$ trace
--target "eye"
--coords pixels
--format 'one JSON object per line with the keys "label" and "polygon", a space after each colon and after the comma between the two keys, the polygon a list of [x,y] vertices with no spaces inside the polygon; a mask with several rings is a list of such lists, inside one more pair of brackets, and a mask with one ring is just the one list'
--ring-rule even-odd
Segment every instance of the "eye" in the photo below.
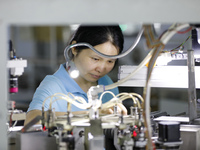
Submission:
{"label": "eye", "polygon": [[93,60],[98,61],[100,59],[93,57],[92,58]]}
{"label": "eye", "polygon": [[112,63],[111,64],[115,62],[114,60],[109,60],[108,63]]}

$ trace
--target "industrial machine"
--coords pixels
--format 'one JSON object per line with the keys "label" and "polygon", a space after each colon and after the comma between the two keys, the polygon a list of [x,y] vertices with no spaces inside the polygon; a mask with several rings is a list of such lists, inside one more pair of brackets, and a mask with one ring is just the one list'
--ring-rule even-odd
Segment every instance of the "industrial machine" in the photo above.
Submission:
{"label": "industrial machine", "polygon": [[[9,59],[7,63],[7,67],[9,70],[9,92],[10,94],[14,94],[18,93],[18,78],[23,74],[25,66],[26,68],[27,66],[27,60],[20,58],[19,59],[16,55],[16,50],[14,49],[12,41],[10,39],[9,44],[9,51],[10,61]],[[12,125],[12,121],[16,121],[15,124],[16,124],[18,120],[24,120],[26,115],[26,113],[20,110],[16,110],[15,107],[15,101],[9,101],[8,104],[8,116],[9,124],[10,128]]]}
{"label": "industrial machine", "polygon": [[[154,33],[152,25],[144,25],[138,35],[135,43],[126,51],[120,55],[112,57],[120,58],[126,55],[134,49],[144,32],[147,45],[151,50],[142,62],[137,66],[122,66],[119,74],[120,78],[115,84],[104,87],[100,85],[91,88],[88,92],[88,103],[80,97],[75,97],[70,94],[66,95],[58,93],[46,98],[44,101],[49,103],[49,110],[45,112],[42,106],[42,115],[35,118],[18,131],[16,134],[15,148],[18,150],[35,149],[48,150],[46,149],[59,150],[90,150],[97,149],[138,150],[146,149],[150,150],[157,149],[200,149],[198,142],[200,129],[198,103],[196,96],[196,86],[200,87],[198,80],[200,67],[194,65],[196,60],[198,62],[200,57],[199,52],[200,47],[199,38],[199,26],[190,24],[174,24],[157,39]],[[164,112],[150,112],[150,93],[151,87],[161,87],[187,87],[189,96],[188,104],[189,112],[188,116],[179,117],[175,116],[170,116]],[[162,76],[160,76],[155,72],[162,72],[164,74],[172,68],[174,69],[172,76],[178,80],[179,73],[174,66],[170,68],[166,66],[155,66],[157,58],[161,57],[166,54],[169,59],[175,59],[180,53],[183,59],[187,59],[187,67],[181,67],[184,73],[189,73],[181,82],[171,83]],[[179,32],[192,32],[193,50],[189,50],[185,52],[180,49],[171,51],[163,51],[171,37]],[[113,87],[129,84],[144,87],[144,91],[142,96],[136,93],[122,93],[115,95],[107,91]],[[59,100],[65,100],[69,105],[65,115],[57,117],[56,113],[52,107],[52,103]],[[133,106],[130,107],[130,114],[124,115],[118,112],[117,105],[128,98],[133,100]],[[88,110],[83,114],[76,114],[70,111],[70,105],[74,105],[77,107]],[[101,101],[106,93],[114,97],[108,102],[102,105]],[[109,114],[101,113],[101,110],[112,107],[115,113]],[[95,50],[94,48],[86,43],[79,43],[66,48],[66,53],[70,47],[83,45]],[[102,95],[98,100],[98,94]],[[39,121],[41,125],[35,125]],[[185,80],[189,82],[182,83]],[[111,57],[107,56],[102,57]]]}
{"label": "industrial machine", "polygon": [[[133,149],[180,149],[187,150],[200,149],[199,140],[200,136],[199,117],[199,101],[196,96],[196,88],[199,88],[199,70],[198,65],[194,67],[194,63],[199,61],[200,45],[199,26],[195,24],[199,23],[200,5],[200,1],[196,0],[170,0],[166,1],[158,0],[151,1],[145,0],[136,1],[130,0],[125,1],[107,0],[96,1],[90,0],[76,0],[60,1],[38,0],[34,1],[30,0],[20,0],[16,1],[2,0],[0,3],[0,45],[1,53],[0,58],[1,62],[0,64],[1,76],[0,81],[1,85],[0,90],[1,99],[0,112],[0,130],[1,134],[0,149],[4,150],[11,149],[48,149],[59,150],[74,149],[80,150],[97,149]],[[121,66],[120,80],[124,82],[116,83],[116,86],[140,86],[144,87],[144,95],[140,95],[131,93],[124,93],[124,95],[113,96],[114,98],[109,105],[111,105],[115,111],[112,115],[98,113],[101,106],[100,100],[92,99],[88,104],[87,113],[83,114],[74,114],[67,110],[65,115],[57,117],[52,107],[41,116],[36,117],[26,126],[17,128],[17,131],[7,125],[10,119],[8,116],[9,112],[7,106],[9,98],[8,81],[13,77],[13,92],[16,91],[15,84],[15,76],[10,76],[7,65],[8,61],[12,61],[14,66],[18,60],[14,61],[9,58],[7,53],[8,47],[8,42],[11,26],[56,25],[66,25],[76,23],[110,24],[113,23],[140,23],[144,24],[155,23],[174,23],[174,22],[191,24],[177,24],[171,28],[159,38],[152,38],[151,26],[145,31],[148,48],[153,49],[144,61],[138,66]],[[170,116],[165,112],[150,112],[150,99],[151,87],[184,87],[188,89],[188,116],[184,117]],[[163,49],[163,44],[167,45],[168,40],[179,31],[183,33],[192,31],[192,48],[187,51],[182,51],[180,47],[176,51],[169,53],[161,53]],[[155,62],[162,55],[161,61],[166,56],[171,59],[187,59],[189,63],[185,67],[179,66],[178,69],[181,69],[181,76],[175,65],[173,69],[166,66],[154,66]],[[131,114],[127,115],[119,114],[115,106],[126,98],[131,98],[134,103],[130,110]],[[171,70],[172,77],[178,80],[170,82],[155,73]],[[68,99],[68,103],[71,97],[68,98],[62,95],[55,95],[50,98]],[[10,143],[9,135],[13,133],[14,142]],[[12,122],[20,118],[18,116],[14,117],[14,113],[12,113]],[[41,125],[35,125],[37,121],[41,121]],[[179,81],[177,76],[183,78]],[[149,61],[148,67],[144,66]],[[11,102],[11,109],[14,108]]]}

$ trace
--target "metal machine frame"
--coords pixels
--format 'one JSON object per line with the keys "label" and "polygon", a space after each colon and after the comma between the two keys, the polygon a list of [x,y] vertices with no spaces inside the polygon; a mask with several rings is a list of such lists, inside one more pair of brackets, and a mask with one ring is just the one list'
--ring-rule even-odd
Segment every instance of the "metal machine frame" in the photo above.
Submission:
{"label": "metal machine frame", "polygon": [[[107,0],[96,1],[92,0],[75,0],[77,1],[70,0],[66,1],[56,0],[38,0],[34,1],[30,0],[20,0],[16,1],[6,0],[1,0],[0,5],[0,45],[1,53],[0,58],[1,62],[0,64],[1,76],[0,80],[1,86],[0,93],[1,97],[0,114],[0,131],[2,137],[7,137],[7,128],[6,130],[7,115],[8,85],[7,86],[8,78],[6,65],[8,58],[7,52],[8,48],[9,30],[9,25],[62,25],[78,23],[91,23],[95,24],[110,23],[157,23],[155,22],[164,23],[181,22],[198,23],[200,22],[199,18],[200,10],[199,8],[200,4],[200,0],[167,0],[169,1],[161,0],[156,0],[152,1],[146,0],[127,0],[125,1]],[[7,138],[1,138],[0,143],[0,149],[8,149]]]}

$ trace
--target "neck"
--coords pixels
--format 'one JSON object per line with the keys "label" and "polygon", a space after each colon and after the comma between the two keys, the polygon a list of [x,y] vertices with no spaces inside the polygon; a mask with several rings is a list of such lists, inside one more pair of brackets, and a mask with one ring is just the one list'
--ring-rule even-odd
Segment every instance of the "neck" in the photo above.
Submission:
{"label": "neck", "polygon": [[[91,86],[95,86],[99,83],[97,82],[90,82],[82,79],[82,78],[79,77],[74,79],[76,82],[85,93],[87,93],[87,92]],[[66,71],[68,72],[67,68]]]}
{"label": "neck", "polygon": [[92,82],[84,81],[78,78],[77,78],[73,80],[77,81],[76,82],[85,93],[87,93],[90,87],[92,86],[96,86],[97,84],[97,82]]}

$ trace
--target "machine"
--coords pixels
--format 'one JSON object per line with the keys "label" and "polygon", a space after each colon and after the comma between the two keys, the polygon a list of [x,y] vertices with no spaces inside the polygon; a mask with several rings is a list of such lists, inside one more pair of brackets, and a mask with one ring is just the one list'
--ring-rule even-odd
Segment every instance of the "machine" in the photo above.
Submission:
{"label": "machine", "polygon": [[[7,44],[11,26],[56,25],[62,25],[78,23],[92,23],[96,24],[109,23],[140,23],[144,24],[155,23],[172,23],[176,22],[183,23],[190,23],[196,36],[193,40],[196,44],[193,43],[193,51],[184,52],[183,54],[179,53],[173,55],[184,59],[189,58],[188,67],[189,73],[188,75],[189,83],[171,84],[167,87],[176,86],[187,86],[189,95],[188,101],[189,117],[173,117],[164,112],[157,112],[153,113],[144,109],[149,109],[149,98],[151,87],[148,83],[153,82],[155,66],[151,74],[151,69],[145,68],[147,77],[143,82],[144,87],[146,86],[144,98],[146,104],[143,110],[139,108],[139,102],[143,101],[139,95],[127,95],[121,98],[130,97],[135,100],[135,107],[131,108],[130,115],[126,116],[117,113],[117,109],[113,115],[102,115],[93,110],[87,110],[92,113],[77,115],[67,112],[65,116],[61,117],[54,117],[54,112],[50,109],[48,115],[40,116],[36,117],[29,125],[13,133],[17,133],[15,144],[11,145],[19,149],[84,149],[102,149],[104,141],[114,140],[114,148],[119,149],[144,149],[144,147],[148,149],[178,149],[200,149],[199,143],[198,102],[196,96],[196,89],[199,85],[198,80],[194,80],[197,77],[196,72],[200,69],[195,69],[195,77],[194,79],[193,60],[199,61],[199,26],[193,25],[199,23],[200,5],[200,1],[196,0],[170,0],[166,1],[158,0],[151,1],[145,0],[135,1],[129,0],[125,1],[107,0],[96,1],[90,0],[76,0],[60,1],[38,0],[34,1],[30,0],[20,0],[16,1],[2,0],[0,6],[0,45],[1,53],[0,58],[1,62],[0,64],[1,76],[0,81],[1,85],[0,96],[1,94],[0,117],[0,130],[1,134],[0,149],[6,150],[11,148],[9,144],[7,123],[8,121],[7,114],[8,116],[7,102],[9,99],[8,83],[9,79],[7,64],[9,59],[7,53],[8,48]],[[43,120],[43,125],[46,129],[41,126],[33,125],[39,120]],[[144,69],[143,64],[140,70],[137,66],[134,74]],[[125,82],[120,85],[127,84],[131,82],[130,78]],[[153,58],[150,63],[149,68],[153,68]],[[154,53],[155,59],[159,53],[158,49],[158,54]],[[44,116],[49,116],[49,119],[45,119]],[[106,146],[111,146],[109,141]],[[164,45],[167,39],[165,38]],[[163,83],[168,83],[166,82],[162,80]],[[113,147],[107,148],[112,149]]]}
{"label": "machine", "polygon": [[[199,60],[199,46],[195,46],[194,50],[189,50],[183,54],[183,59],[188,59],[188,69],[184,67],[183,70],[188,70],[188,85],[177,83],[167,84],[168,87],[174,86],[172,87],[188,86],[188,93],[189,97],[188,104],[189,112],[188,116],[181,117],[171,116],[164,112],[150,112],[150,91],[152,86],[165,86],[167,82],[161,77],[155,74],[154,69],[158,72],[166,66],[163,66],[159,68],[155,66],[156,60],[163,53],[172,54],[167,56],[174,59],[174,51],[166,52],[164,49],[171,37],[179,32],[188,32],[192,30],[197,32],[192,32],[192,41],[198,41],[197,37],[199,29],[198,26],[189,24],[174,24],[157,40],[153,31],[153,26],[149,25],[143,25],[143,27],[137,38],[138,42],[143,32],[145,36],[148,47],[152,49],[141,63],[134,68],[130,68],[122,67],[120,71],[120,80],[112,85],[104,87],[100,85],[91,88],[88,92],[89,103],[78,97],[74,97],[57,93],[44,100],[50,104],[49,110],[45,112],[43,107],[42,116],[38,116],[35,118],[16,133],[16,150],[35,149],[81,150],[104,149],[130,150],[155,149],[188,149],[192,148],[196,149],[200,149],[198,142],[200,128],[199,123],[198,102],[196,96],[196,82],[198,88],[199,85],[195,77],[195,75],[199,76],[199,72],[195,73],[194,69],[199,70],[199,67],[195,67],[194,63]],[[106,90],[128,83],[129,84],[134,80],[143,80],[143,84],[139,84],[145,87],[143,96],[136,93],[122,93],[114,96],[112,92],[113,98],[108,102],[102,105],[101,100],[104,94],[108,92]],[[52,107],[51,104],[58,100],[64,100],[72,105],[89,110],[84,114],[75,114],[68,108],[64,116],[57,116]],[[127,115],[119,114],[117,110],[117,104],[129,98],[133,99],[133,105],[130,109],[131,114]],[[113,107],[114,113],[109,115],[107,114],[100,113],[102,109],[108,108],[109,107]],[[122,57],[128,53],[127,51],[133,50],[137,42],[136,42],[123,54],[115,57]],[[163,84],[155,84],[159,77],[159,83],[165,83]],[[100,99],[97,98],[99,93],[102,93]],[[41,125],[34,125],[40,120]],[[96,50],[83,42],[82,44]],[[180,50],[178,50],[176,54],[181,54]],[[125,71],[129,69],[129,73]],[[145,68],[142,72],[139,71]]]}

